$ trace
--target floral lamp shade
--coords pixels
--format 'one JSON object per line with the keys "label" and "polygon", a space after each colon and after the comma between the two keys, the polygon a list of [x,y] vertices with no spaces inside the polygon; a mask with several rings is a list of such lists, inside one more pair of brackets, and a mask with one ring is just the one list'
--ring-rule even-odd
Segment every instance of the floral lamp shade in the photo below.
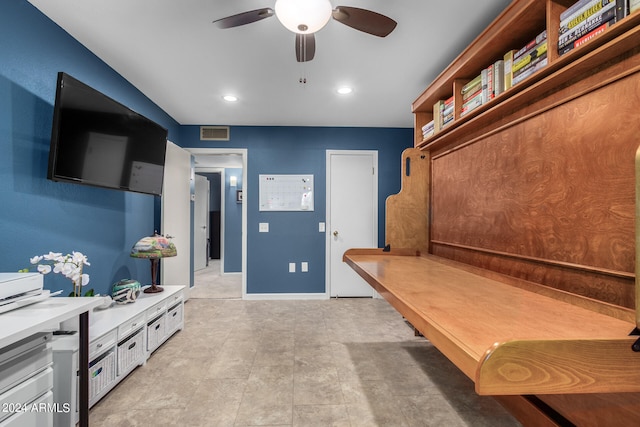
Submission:
{"label": "floral lamp shade", "polygon": [[177,254],[177,250],[174,244],[167,238],[157,234],[151,236],[147,236],[142,238],[134,244],[131,250],[130,257],[148,259],[151,261],[151,271],[152,281],[151,286],[144,290],[145,293],[153,293],[162,292],[163,288],[157,285],[157,274],[160,258],[175,257]]}

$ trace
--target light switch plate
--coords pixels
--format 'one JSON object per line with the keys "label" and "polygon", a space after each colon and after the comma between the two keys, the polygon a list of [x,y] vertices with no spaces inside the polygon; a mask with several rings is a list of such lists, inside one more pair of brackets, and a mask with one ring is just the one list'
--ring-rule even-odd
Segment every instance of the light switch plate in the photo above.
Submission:
{"label": "light switch plate", "polygon": [[320,222],[319,225],[319,229],[318,227],[319,232],[325,232],[325,224],[324,222]]}
{"label": "light switch plate", "polygon": [[296,264],[294,263],[289,263],[289,272],[291,273],[295,273],[296,269]]}
{"label": "light switch plate", "polygon": [[264,233],[270,232],[269,231],[269,223],[259,223],[259,232]]}

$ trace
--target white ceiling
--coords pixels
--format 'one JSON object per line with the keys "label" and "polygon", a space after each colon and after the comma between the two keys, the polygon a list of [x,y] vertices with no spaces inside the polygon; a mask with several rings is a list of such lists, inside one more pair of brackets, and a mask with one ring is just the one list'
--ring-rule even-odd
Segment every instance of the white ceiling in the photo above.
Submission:
{"label": "white ceiling", "polygon": [[[385,39],[360,32],[332,20],[316,34],[316,57],[303,65],[295,61],[294,34],[285,29],[275,16],[249,25],[223,30],[214,26],[211,21],[245,11],[274,6],[275,0],[28,0],[124,77],[181,124],[390,127],[413,127],[411,104],[427,86],[511,1],[507,0],[396,0],[333,0],[331,4],[366,8],[386,15],[398,21],[396,29]],[[335,91],[340,85],[350,85],[355,90],[349,96],[338,95]],[[232,105],[222,100],[222,96],[229,93],[236,94],[240,100]],[[299,84],[300,77],[306,77],[307,84]]]}

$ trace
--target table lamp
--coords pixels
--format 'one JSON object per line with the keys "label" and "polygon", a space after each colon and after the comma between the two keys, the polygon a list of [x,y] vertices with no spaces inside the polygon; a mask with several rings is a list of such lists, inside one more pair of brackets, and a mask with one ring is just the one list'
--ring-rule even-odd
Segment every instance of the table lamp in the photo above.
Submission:
{"label": "table lamp", "polygon": [[163,288],[157,285],[157,274],[160,258],[173,257],[177,255],[177,251],[175,245],[166,238],[156,233],[152,236],[147,236],[142,238],[132,247],[130,257],[148,259],[151,261],[151,286],[144,289],[144,293],[155,293],[162,292]]}

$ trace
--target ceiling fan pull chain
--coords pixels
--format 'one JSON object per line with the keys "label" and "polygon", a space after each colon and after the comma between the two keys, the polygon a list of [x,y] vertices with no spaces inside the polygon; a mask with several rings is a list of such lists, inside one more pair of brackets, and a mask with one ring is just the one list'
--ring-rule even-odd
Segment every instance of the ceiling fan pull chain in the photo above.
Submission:
{"label": "ceiling fan pull chain", "polygon": [[[301,38],[301,43],[299,43],[299,57],[304,58],[306,58],[307,50],[307,38],[303,36]],[[299,83],[304,87],[306,87],[307,80],[306,75],[306,67],[305,62],[302,62],[302,75],[299,80]]]}

